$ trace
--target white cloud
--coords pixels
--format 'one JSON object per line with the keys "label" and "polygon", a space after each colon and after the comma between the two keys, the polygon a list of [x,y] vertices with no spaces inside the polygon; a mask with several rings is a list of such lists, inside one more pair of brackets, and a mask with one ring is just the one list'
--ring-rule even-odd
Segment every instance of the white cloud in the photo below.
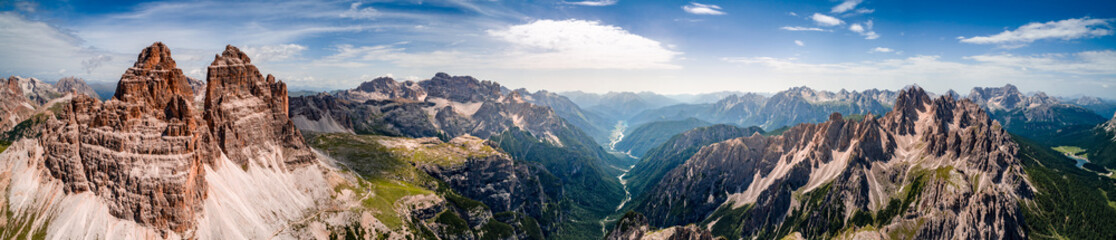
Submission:
{"label": "white cloud", "polygon": [[279,45],[253,46],[240,48],[255,62],[281,61],[296,57],[308,47],[296,44],[280,44]]}
{"label": "white cloud", "polygon": [[385,61],[401,67],[417,67],[475,69],[678,69],[682,67],[672,63],[681,53],[669,49],[659,42],[629,32],[619,27],[601,24],[599,21],[572,20],[539,20],[525,24],[511,26],[504,29],[487,30],[487,36],[509,47],[501,49],[495,47],[486,52],[469,52],[456,50],[419,52],[409,51],[405,46],[410,44],[406,42],[385,45],[367,46],[338,45],[336,54],[314,62],[313,65],[334,67],[361,68],[370,66],[372,61]]}
{"label": "white cloud", "polygon": [[843,21],[837,18],[830,16],[818,13],[816,13],[811,16],[811,19],[817,23],[818,25],[825,26],[835,26],[839,25],[843,23]]}
{"label": "white cloud", "polygon": [[568,2],[564,2],[562,3],[574,5],[589,6],[608,6],[616,4],[619,1],[615,0],[600,0],[596,1],[588,1]]}
{"label": "white cloud", "polygon": [[691,2],[690,4],[682,7],[683,10],[688,13],[700,15],[723,15],[727,13],[720,11],[721,7],[716,5],[696,3],[697,2]]}
{"label": "white cloud", "polygon": [[857,33],[862,33],[865,31],[864,27],[860,24],[856,23],[858,24],[851,24],[849,28],[849,30]]}
{"label": "white cloud", "polygon": [[785,26],[780,28],[780,29],[790,31],[829,31],[824,29],[814,27],[810,27],[792,26]]}
{"label": "white cloud", "polygon": [[871,30],[873,26],[873,22],[870,20],[863,24],[863,25],[859,23],[855,23],[850,25],[849,30],[858,34],[865,37],[865,38],[870,40],[879,38],[879,35],[875,32]]}
{"label": "white cloud", "polygon": [[869,49],[869,53],[888,53],[895,52],[895,50],[889,48],[881,47],[877,47],[870,50]]}
{"label": "white cloud", "polygon": [[341,17],[356,19],[372,19],[377,17],[382,14],[374,8],[370,7],[361,8],[362,2],[356,2],[351,4],[349,10],[345,11],[340,14]]}
{"label": "white cloud", "polygon": [[794,40],[794,43],[798,46],[804,46],[804,42],[803,42],[799,40]]}
{"label": "white cloud", "polygon": [[845,1],[836,6],[834,6],[831,10],[832,13],[842,13],[853,9],[864,0],[845,0]]}
{"label": "white cloud", "polygon": [[526,68],[562,69],[638,69],[661,68],[680,68],[670,62],[681,53],[664,48],[662,43],[629,32],[619,27],[599,23],[601,22],[570,19],[571,20],[539,20],[526,24],[512,26],[506,29],[486,31],[489,36],[512,44],[515,48],[512,53],[514,66]]}
{"label": "white cloud", "polygon": [[987,36],[978,36],[967,38],[963,37],[959,37],[960,42],[976,44],[998,44],[1004,47],[1021,47],[1036,40],[1049,39],[1058,39],[1067,40],[1106,36],[1113,34],[1113,30],[1110,24],[1114,19],[1095,19],[1087,17],[1083,18],[1069,19],[1057,21],[1051,21],[1043,23],[1035,22],[1029,23],[1014,30],[1007,30],[998,34]]}

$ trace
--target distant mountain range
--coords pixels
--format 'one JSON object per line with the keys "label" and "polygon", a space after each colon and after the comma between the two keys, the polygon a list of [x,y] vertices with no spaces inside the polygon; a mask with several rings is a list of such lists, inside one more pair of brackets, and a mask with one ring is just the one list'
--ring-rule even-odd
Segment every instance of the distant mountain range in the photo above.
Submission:
{"label": "distant mountain range", "polygon": [[204,80],[184,76],[165,44],[156,43],[142,50],[109,93],[78,78],[64,78],[52,84],[34,78],[8,77],[0,88],[0,224],[0,238],[296,239],[924,239],[1116,238],[1116,230],[1104,224],[1116,222],[1116,211],[1109,193],[1116,193],[1116,105],[1093,96],[1059,99],[1040,92],[1025,94],[1012,85],[973,88],[966,97],[952,91],[936,96],[915,85],[898,90],[822,91],[800,86],[772,94],[725,92],[695,95],[664,95],[647,92],[592,93],[510,89],[495,82],[441,73],[420,82],[378,78],[341,91],[289,93],[285,82],[261,72],[246,53],[231,45],[213,58]]}

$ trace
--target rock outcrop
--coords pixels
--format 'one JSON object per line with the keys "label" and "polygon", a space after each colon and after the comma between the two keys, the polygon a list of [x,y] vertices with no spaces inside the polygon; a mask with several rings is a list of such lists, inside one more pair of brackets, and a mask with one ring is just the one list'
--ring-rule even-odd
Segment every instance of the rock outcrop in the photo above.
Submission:
{"label": "rock outcrop", "polygon": [[56,90],[54,86],[50,84],[33,77],[29,78],[25,78],[17,76],[13,76],[8,79],[15,78],[19,83],[20,88],[24,95],[37,105],[42,105],[51,100],[52,99],[62,96],[63,94]]}
{"label": "rock outcrop", "polygon": [[98,95],[83,79],[74,77],[70,77],[65,77],[60,79],[55,83],[54,87],[56,91],[62,94],[72,93],[79,94],[83,94],[97,99]]}
{"label": "rock outcrop", "polygon": [[466,76],[452,76],[440,72],[431,79],[418,82],[397,82],[384,76],[362,84],[357,88],[341,92],[335,95],[324,94],[292,98],[291,117],[300,129],[334,132],[350,132],[412,137],[425,137],[442,136],[447,139],[467,134],[484,139],[516,126],[557,145],[564,144],[558,137],[559,132],[568,131],[573,127],[566,123],[552,109],[529,103],[519,91],[502,94],[500,85],[490,81],[482,81]]}
{"label": "rock outcrop", "polygon": [[[808,238],[828,238],[847,229],[854,229],[857,235],[901,233],[920,239],[985,238],[1026,238],[1019,202],[1032,196],[1019,160],[1015,158],[1017,147],[1010,135],[988,116],[977,104],[948,97],[932,99],[920,88],[914,87],[900,92],[893,111],[882,117],[868,116],[859,121],[847,120],[835,113],[825,123],[797,125],[779,136],[767,137],[758,135],[730,140],[705,147],[684,164],[673,170],[651,191],[654,195],[637,209],[648,214],[649,222],[657,226],[700,223],[714,231],[736,233],[731,238],[781,238],[793,233]],[[878,230],[863,230],[864,224],[874,224]],[[862,219],[863,214],[875,217],[874,223]]]}
{"label": "rock outcrop", "polygon": [[[257,159],[267,159],[263,156],[281,156],[283,163],[256,162],[265,167],[308,164],[313,159],[313,155],[288,115],[289,109],[286,85],[272,76],[263,77],[245,53],[230,45],[222,54],[217,56],[208,69],[204,117],[217,143],[226,155],[235,162],[242,165],[249,165],[248,160]],[[189,83],[183,76],[181,90],[192,93]],[[273,146],[279,146],[281,151],[275,152]],[[193,101],[192,97],[183,100]]]}
{"label": "rock outcrop", "polygon": [[[1028,96],[1020,92],[1015,86],[1009,84],[1002,87],[994,88],[974,88],[968,97],[968,99],[988,110],[989,114],[1011,132],[1029,139],[1041,141],[1058,137],[1066,133],[1062,132],[1070,127],[1081,126],[1094,126],[1105,121],[1105,117],[1097,115],[1098,111],[1105,112],[1106,106],[1086,105],[1091,108],[1086,108],[1082,106],[1064,103],[1055,98],[1048,96],[1044,93],[1038,92]],[[1084,103],[1092,102],[1086,99]]]}
{"label": "rock outcrop", "polygon": [[[120,78],[114,97],[104,102],[83,94],[75,95],[62,105],[56,116],[48,119],[38,143],[43,149],[43,164],[50,176],[61,181],[66,195],[92,194],[107,206],[108,213],[117,218],[131,221],[159,233],[161,237],[190,236],[199,226],[201,219],[212,218],[213,214],[204,214],[207,199],[211,193],[208,172],[218,169],[231,167],[237,171],[255,166],[282,173],[311,163],[315,158],[288,117],[286,86],[272,77],[263,78],[245,55],[231,45],[216,59],[210,69],[204,107],[196,105],[193,85],[176,65],[167,46],[161,43],[155,43],[140,53],[135,64]],[[242,166],[221,166],[226,160]],[[296,193],[287,192],[286,198],[298,199]],[[77,80],[72,80],[62,86],[79,85]],[[257,208],[239,210],[238,214],[245,214]],[[220,179],[231,173],[222,170]],[[227,213],[221,216],[241,216]]]}
{"label": "rock outcrop", "polygon": [[679,226],[675,226],[662,229],[652,230],[648,224],[647,219],[641,214],[633,212],[629,212],[617,222],[615,228],[604,238],[608,240],[712,240],[714,238],[711,232],[695,225]]}
{"label": "rock outcrop", "polygon": [[11,130],[15,126],[24,120],[30,117],[34,113],[36,105],[25,97],[19,84],[19,80],[15,77],[9,77],[0,90],[0,118],[0,133],[7,132]]}
{"label": "rock outcrop", "polygon": [[59,116],[48,121],[40,142],[46,150],[45,164],[52,176],[63,181],[68,195],[91,191],[107,203],[111,214],[119,218],[128,219],[153,228],[183,232],[194,227],[206,193],[203,164],[212,163],[219,153],[197,109],[192,104],[193,95],[181,70],[177,68],[168,48],[160,42],[143,50],[134,65],[121,78],[114,98],[103,103],[89,96],[79,95],[74,97]]}

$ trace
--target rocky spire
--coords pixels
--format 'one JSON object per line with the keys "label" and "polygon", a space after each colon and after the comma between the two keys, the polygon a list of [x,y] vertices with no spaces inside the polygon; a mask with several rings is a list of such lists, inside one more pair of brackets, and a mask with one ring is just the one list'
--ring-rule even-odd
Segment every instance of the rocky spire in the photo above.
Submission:
{"label": "rocky spire", "polygon": [[[287,164],[299,164],[311,162],[313,156],[302,137],[289,118],[288,97],[285,83],[278,81],[271,75],[263,76],[255,66],[251,64],[251,59],[236,47],[229,45],[223,53],[215,57],[208,70],[205,104],[206,111],[204,115],[210,129],[214,134],[218,144],[231,160],[246,167],[251,160],[270,159],[277,151],[281,153],[282,162],[258,162],[261,166],[285,169]],[[273,149],[269,146],[280,146],[280,149]]]}
{"label": "rocky spire", "polygon": [[157,42],[142,51],[133,67],[129,68],[120,79],[114,98],[102,103],[86,95],[76,95],[56,117],[49,119],[40,140],[45,152],[45,164],[51,175],[63,182],[65,191],[69,193],[91,192],[108,204],[108,212],[115,217],[132,220],[144,226],[181,233],[195,227],[198,215],[208,187],[205,181],[204,165],[217,159],[216,149],[206,128],[199,128],[201,120],[192,103],[192,93],[181,70],[176,67],[169,49],[162,43]]}
{"label": "rocky spire", "polygon": [[171,57],[171,53],[168,47],[159,41],[141,51],[133,67],[128,69],[119,81],[114,98],[133,105],[137,111],[146,111],[143,109],[163,109],[172,98],[179,97],[192,100],[193,95],[185,76],[181,70],[177,68],[175,62]]}
{"label": "rocky spire", "polygon": [[890,114],[894,114],[898,116],[893,118],[893,122],[887,123],[890,127],[898,129],[898,133],[902,135],[914,134],[914,122],[918,120],[919,112],[926,111],[926,105],[930,103],[930,99],[926,92],[920,87],[914,86],[901,90],[898,96],[893,110]]}

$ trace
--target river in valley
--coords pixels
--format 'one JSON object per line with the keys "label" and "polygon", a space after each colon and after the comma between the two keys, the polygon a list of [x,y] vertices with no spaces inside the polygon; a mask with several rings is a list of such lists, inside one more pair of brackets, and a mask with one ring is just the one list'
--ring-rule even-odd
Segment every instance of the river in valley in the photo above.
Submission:
{"label": "river in valley", "polygon": [[[622,141],[628,124],[624,121],[618,121],[610,135],[608,147],[610,152],[623,154],[629,157],[636,158],[629,153],[617,151],[615,148],[616,144]],[[617,177],[623,188],[625,195],[624,199],[619,203],[614,212],[622,209],[632,198],[630,191],[627,185],[627,181],[625,178],[627,174],[635,165],[634,164],[622,170],[623,173]],[[607,223],[611,221],[618,220],[607,217],[600,221],[602,234],[607,234]]]}

